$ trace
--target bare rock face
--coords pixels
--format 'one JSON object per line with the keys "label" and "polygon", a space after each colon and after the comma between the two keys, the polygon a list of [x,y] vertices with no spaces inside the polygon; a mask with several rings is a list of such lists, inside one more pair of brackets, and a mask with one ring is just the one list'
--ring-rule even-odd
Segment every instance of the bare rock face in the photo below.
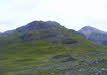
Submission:
{"label": "bare rock face", "polygon": [[102,44],[103,45],[107,45],[107,32],[102,31],[97,29],[93,27],[87,26],[84,27],[78,31],[82,34],[84,34],[85,38],[87,38],[87,39],[96,43]]}

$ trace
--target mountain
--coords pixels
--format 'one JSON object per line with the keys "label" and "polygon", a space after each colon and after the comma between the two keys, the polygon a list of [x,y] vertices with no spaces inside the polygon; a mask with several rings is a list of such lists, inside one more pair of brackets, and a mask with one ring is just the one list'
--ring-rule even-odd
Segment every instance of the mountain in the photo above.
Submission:
{"label": "mountain", "polygon": [[[105,46],[94,43],[86,39],[78,32],[74,30],[65,28],[65,27],[58,23],[54,21],[45,21],[47,22],[41,21],[34,21],[30,23],[29,23],[26,25],[13,30],[7,31],[1,34],[0,37],[0,75],[73,75],[96,75],[97,72],[99,75],[99,71],[105,70],[107,67],[106,63],[107,59],[107,47]],[[106,75],[107,73],[105,71],[101,73],[104,75]]]}
{"label": "mountain", "polygon": [[49,43],[59,43],[68,44],[77,43],[78,41],[69,35],[70,31],[64,27],[59,24],[59,23],[52,21],[46,21],[48,22],[40,21],[34,21],[24,26],[18,28],[14,30],[7,31],[1,35],[3,36],[3,37],[8,39],[11,40],[9,39],[25,42],[37,40],[44,40],[48,42]]}
{"label": "mountain", "polygon": [[107,45],[107,32],[102,31],[93,27],[87,26],[84,27],[78,31],[83,34],[84,34],[85,37],[89,40],[99,44]]}

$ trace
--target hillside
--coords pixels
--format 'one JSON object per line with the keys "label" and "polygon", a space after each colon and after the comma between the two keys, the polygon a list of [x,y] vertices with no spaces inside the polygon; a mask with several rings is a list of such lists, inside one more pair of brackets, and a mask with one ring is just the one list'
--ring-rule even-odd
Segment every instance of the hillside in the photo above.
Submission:
{"label": "hillside", "polygon": [[67,43],[67,39],[68,40],[70,41],[70,39],[72,44],[73,40],[75,40],[75,41],[77,40],[73,39],[73,36],[71,39],[71,35],[68,34],[70,33],[69,30],[59,24],[60,23],[49,21],[45,22],[41,21],[36,21],[32,22],[22,27],[17,28],[16,30],[8,31],[2,34],[2,36],[8,39],[10,39],[14,40],[12,39],[17,40],[15,39],[25,42],[37,40],[44,40],[51,43],[53,42],[56,43],[60,42],[58,43],[64,42],[62,43]]}
{"label": "hillside", "polygon": [[87,26],[84,27],[78,31],[83,34],[84,34],[85,37],[89,40],[99,44],[107,45],[107,32],[102,31],[93,27]]}
{"label": "hillside", "polygon": [[81,75],[94,75],[97,73],[101,73],[104,75],[106,75],[107,72],[105,70],[107,67],[106,63],[107,61],[107,47],[98,44],[92,43],[94,42],[89,41],[83,37],[77,32],[73,30],[70,30],[62,26],[58,23],[53,21],[45,21],[47,22],[41,21],[34,21],[24,26],[18,28],[14,30],[8,31],[5,32],[0,35],[0,61],[1,59],[0,66],[0,75]]}

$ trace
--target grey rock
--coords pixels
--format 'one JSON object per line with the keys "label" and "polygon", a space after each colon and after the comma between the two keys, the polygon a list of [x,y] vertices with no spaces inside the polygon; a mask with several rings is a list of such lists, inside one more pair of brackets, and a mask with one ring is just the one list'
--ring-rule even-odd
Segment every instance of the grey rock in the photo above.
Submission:
{"label": "grey rock", "polygon": [[[93,27],[87,26],[84,27],[78,31],[86,37],[84,38],[87,38],[89,40],[99,44],[107,45],[107,38],[106,40],[107,36],[107,32],[103,31],[100,30]],[[95,48],[96,48],[96,47],[95,46]]]}

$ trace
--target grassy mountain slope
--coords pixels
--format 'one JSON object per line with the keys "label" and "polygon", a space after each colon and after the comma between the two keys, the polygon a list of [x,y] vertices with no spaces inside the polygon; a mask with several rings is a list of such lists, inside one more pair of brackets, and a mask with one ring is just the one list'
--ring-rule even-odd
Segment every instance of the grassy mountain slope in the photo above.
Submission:
{"label": "grassy mountain slope", "polygon": [[[0,75],[73,75],[83,75],[83,73],[86,75],[91,74],[95,75],[95,73],[99,72],[99,68],[100,69],[105,68],[107,68],[106,64],[107,63],[103,61],[106,61],[106,51],[107,47],[100,45],[94,43],[87,40],[80,35],[79,34],[71,33],[71,31],[66,28],[55,22],[48,21],[48,22],[35,21],[33,22],[28,24],[28,25],[18,28],[18,29],[3,33],[1,36],[0,41],[0,61],[1,59],[0,66]],[[95,61],[100,60],[102,59],[102,61],[98,63],[94,62]],[[89,68],[90,69],[94,69],[92,68],[97,69],[90,72]],[[105,64],[101,66],[98,65],[101,64]],[[104,74],[106,74],[105,70],[103,73]]]}

